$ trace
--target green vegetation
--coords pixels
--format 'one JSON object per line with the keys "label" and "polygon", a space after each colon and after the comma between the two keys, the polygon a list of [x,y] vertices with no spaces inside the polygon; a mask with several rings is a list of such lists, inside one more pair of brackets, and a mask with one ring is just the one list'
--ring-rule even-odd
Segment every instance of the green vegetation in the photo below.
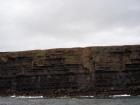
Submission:
{"label": "green vegetation", "polygon": [[46,53],[46,51],[44,50],[38,50],[35,52],[35,56],[38,57],[44,57]]}

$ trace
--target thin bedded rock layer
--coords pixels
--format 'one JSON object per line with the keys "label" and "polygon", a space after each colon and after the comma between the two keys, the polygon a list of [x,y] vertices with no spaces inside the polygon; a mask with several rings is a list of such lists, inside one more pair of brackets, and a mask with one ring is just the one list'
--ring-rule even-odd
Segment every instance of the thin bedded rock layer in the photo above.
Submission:
{"label": "thin bedded rock layer", "polygon": [[10,95],[14,94],[19,95],[43,95],[48,97],[71,96],[83,96],[87,95],[102,96],[106,96],[116,94],[123,94],[140,95],[140,45],[131,45],[129,46],[117,46],[97,47],[75,48],[60,49],[40,50],[29,51],[17,52],[1,52],[0,55],[0,95]]}

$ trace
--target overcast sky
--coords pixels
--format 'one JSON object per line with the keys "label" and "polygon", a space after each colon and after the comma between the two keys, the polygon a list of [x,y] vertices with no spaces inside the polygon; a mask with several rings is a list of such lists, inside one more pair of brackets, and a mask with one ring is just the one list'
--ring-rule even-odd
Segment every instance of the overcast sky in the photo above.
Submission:
{"label": "overcast sky", "polygon": [[0,0],[0,51],[19,51],[23,50],[44,49],[54,48],[69,47],[79,47],[87,46],[110,45],[121,45],[136,44],[140,44],[140,0]]}

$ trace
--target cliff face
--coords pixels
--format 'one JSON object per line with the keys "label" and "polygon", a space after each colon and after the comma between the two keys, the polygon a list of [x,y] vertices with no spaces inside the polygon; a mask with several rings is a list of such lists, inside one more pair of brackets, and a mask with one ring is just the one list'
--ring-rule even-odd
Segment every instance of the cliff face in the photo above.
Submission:
{"label": "cliff face", "polygon": [[14,52],[1,52],[0,55],[0,95],[10,95],[14,94],[21,95],[42,95],[50,97],[61,96],[97,95],[103,95],[123,94],[140,95],[140,45],[134,45],[130,46],[120,46],[98,47],[77,48],[63,49],[37,50],[36,51]]}

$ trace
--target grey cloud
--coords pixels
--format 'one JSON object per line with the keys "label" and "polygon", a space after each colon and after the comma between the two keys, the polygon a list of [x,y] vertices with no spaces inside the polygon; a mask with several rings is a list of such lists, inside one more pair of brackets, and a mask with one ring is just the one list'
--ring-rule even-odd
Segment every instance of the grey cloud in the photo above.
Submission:
{"label": "grey cloud", "polygon": [[8,51],[36,49],[43,49],[61,47],[67,47],[88,46],[99,45],[130,44],[139,44],[140,40],[140,5],[140,0],[0,0],[0,51]]}

